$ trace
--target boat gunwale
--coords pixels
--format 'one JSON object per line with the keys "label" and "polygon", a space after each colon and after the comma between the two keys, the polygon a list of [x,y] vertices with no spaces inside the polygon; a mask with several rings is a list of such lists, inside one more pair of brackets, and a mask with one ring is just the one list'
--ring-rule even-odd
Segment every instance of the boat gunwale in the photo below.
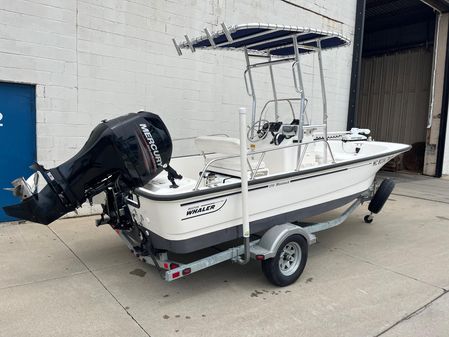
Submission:
{"label": "boat gunwale", "polygon": [[[262,178],[259,178],[248,181],[248,186],[254,186],[260,184],[274,182],[278,180],[282,180],[287,178],[291,178],[321,171],[329,170],[335,168],[371,160],[392,155],[397,155],[409,151],[412,145],[408,145],[404,148],[375,155],[374,155],[352,160],[335,163],[325,166],[321,166],[304,170],[278,174]],[[174,201],[187,199],[222,192],[233,190],[241,187],[241,182],[211,188],[199,190],[195,190],[174,194],[168,194],[162,195],[154,193],[142,187],[137,188],[133,191],[137,196],[156,201]],[[304,179],[311,178],[323,175],[327,175],[339,171],[332,171],[325,173],[304,178]],[[251,191],[265,187],[263,186],[248,189]],[[223,196],[222,194],[209,198],[210,199],[221,197]],[[227,195],[240,193],[240,191],[228,194]],[[195,200],[194,202],[199,202]]]}

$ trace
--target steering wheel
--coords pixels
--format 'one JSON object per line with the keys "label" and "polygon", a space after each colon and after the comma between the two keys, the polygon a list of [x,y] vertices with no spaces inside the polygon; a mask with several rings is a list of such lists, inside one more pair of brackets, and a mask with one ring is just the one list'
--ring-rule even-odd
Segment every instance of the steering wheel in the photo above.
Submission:
{"label": "steering wheel", "polygon": [[253,142],[257,142],[266,138],[268,134],[269,130],[269,121],[265,119],[261,119],[261,120],[256,121],[253,125],[249,127],[247,134],[247,137],[248,141]]}

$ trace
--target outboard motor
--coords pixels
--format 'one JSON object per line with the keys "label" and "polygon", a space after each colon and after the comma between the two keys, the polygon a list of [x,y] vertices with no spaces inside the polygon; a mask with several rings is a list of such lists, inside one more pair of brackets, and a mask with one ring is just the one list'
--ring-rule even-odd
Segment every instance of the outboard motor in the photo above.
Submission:
{"label": "outboard motor", "polygon": [[[10,216],[44,224],[49,224],[63,215],[74,210],[87,200],[92,201],[92,197],[99,193],[110,189],[119,190],[124,195],[135,188],[143,186],[165,169],[169,168],[172,151],[172,142],[168,130],[158,115],[148,112],[140,112],[126,115],[108,121],[104,121],[93,130],[83,148],[72,158],[57,167],[48,170],[36,163],[32,166],[37,172],[27,179],[20,178],[13,181],[12,194],[22,198],[22,202],[18,204],[4,207],[5,212]],[[45,181],[44,186],[40,186],[39,177],[43,177]]]}

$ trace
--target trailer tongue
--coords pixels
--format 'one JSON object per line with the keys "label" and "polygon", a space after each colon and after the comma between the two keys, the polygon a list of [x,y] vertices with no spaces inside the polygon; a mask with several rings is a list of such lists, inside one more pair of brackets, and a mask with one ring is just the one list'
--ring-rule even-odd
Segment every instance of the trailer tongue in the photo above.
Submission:
{"label": "trailer tongue", "polygon": [[171,158],[172,148],[172,143],[168,130],[159,116],[148,112],[140,112],[126,115],[108,121],[104,121],[95,128],[84,146],[75,156],[57,167],[48,170],[36,163],[32,166],[37,172],[27,179],[19,178],[14,181],[12,191],[16,196],[22,199],[21,203],[4,207],[5,212],[11,216],[44,224],[49,224],[63,215],[80,207],[82,203],[111,186],[125,194],[135,188],[143,186],[160,173],[163,169],[167,169]]}

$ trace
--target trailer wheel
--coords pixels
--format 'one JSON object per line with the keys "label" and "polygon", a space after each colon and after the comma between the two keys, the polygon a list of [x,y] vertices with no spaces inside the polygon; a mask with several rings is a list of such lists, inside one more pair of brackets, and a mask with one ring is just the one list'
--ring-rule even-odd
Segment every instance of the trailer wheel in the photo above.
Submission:
{"label": "trailer wheel", "polygon": [[305,238],[297,233],[288,237],[282,242],[277,251],[276,255],[272,258],[262,261],[262,270],[269,281],[275,285],[283,287],[294,283],[302,273],[306,265],[308,254],[308,244]]}
{"label": "trailer wheel", "polygon": [[395,186],[394,180],[390,179],[385,179],[381,184],[375,194],[368,207],[369,211],[375,214],[379,213],[390,195],[393,190]]}
{"label": "trailer wheel", "polygon": [[364,222],[368,224],[369,224],[373,222],[373,219],[370,213],[369,215],[365,215],[364,218]]}

